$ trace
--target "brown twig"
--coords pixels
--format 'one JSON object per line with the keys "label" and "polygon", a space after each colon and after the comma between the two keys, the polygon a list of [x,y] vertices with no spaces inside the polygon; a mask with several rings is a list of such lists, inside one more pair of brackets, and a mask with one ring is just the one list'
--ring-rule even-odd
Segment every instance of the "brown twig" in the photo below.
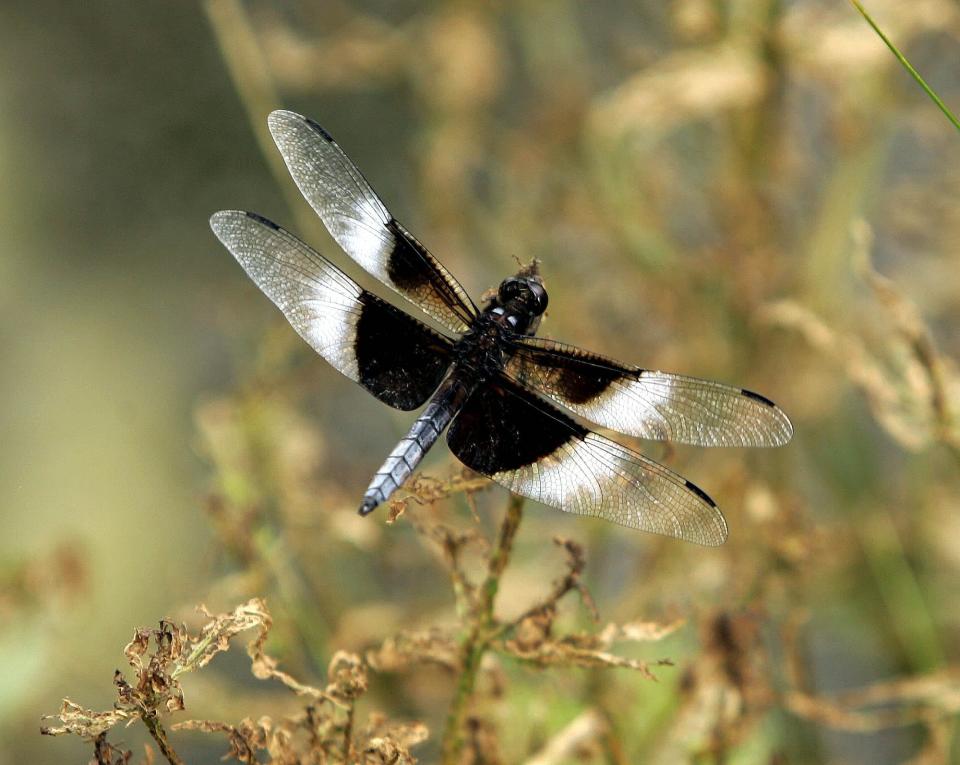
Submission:
{"label": "brown twig", "polygon": [[155,711],[151,713],[144,714],[142,719],[150,734],[156,742],[160,750],[163,755],[171,765],[184,765],[184,761],[179,756],[173,748],[168,739],[166,732]]}
{"label": "brown twig", "polygon": [[580,580],[582,573],[586,566],[585,556],[582,546],[575,541],[557,536],[553,541],[567,553],[567,572],[563,578],[555,581],[549,595],[526,610],[510,622],[498,626],[496,633],[491,637],[499,637],[510,630],[514,630],[526,620],[552,609],[568,593],[575,590],[579,593],[583,604],[589,612],[592,619],[595,623],[599,621],[599,612],[588,589]]}

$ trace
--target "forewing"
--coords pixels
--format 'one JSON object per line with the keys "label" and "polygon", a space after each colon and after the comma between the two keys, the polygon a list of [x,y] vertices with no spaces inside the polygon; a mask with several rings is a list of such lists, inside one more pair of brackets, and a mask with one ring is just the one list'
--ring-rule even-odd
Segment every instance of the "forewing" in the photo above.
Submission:
{"label": "forewing", "polygon": [[215,234],[261,289],[281,310],[295,330],[325,359],[340,372],[360,384],[384,403],[402,410],[411,410],[421,405],[439,385],[450,364],[451,342],[422,323],[362,288],[313,249],[272,222],[255,214],[236,211],[221,211],[212,216],[210,223]]}
{"label": "forewing", "polygon": [[514,380],[537,391],[570,410],[600,425],[632,436],[705,446],[769,447],[786,444],[793,435],[792,425],[784,412],[767,398],[747,390],[701,379],[628,366],[574,347],[543,339],[517,337],[514,345],[515,353],[506,363],[506,372]]}
{"label": "forewing", "polygon": [[727,525],[715,504],[702,490],[664,467],[581,426],[555,408],[502,377],[475,390],[451,425],[447,437],[451,451],[468,467],[497,481],[513,492],[571,513],[602,518],[629,527],[714,547],[727,539]]}
{"label": "forewing", "polygon": [[297,186],[340,246],[369,273],[411,301],[427,314],[454,332],[465,333],[478,310],[458,282],[427,250],[394,219],[358,169],[323,128],[311,120],[295,113],[281,110],[270,114],[267,124]]}

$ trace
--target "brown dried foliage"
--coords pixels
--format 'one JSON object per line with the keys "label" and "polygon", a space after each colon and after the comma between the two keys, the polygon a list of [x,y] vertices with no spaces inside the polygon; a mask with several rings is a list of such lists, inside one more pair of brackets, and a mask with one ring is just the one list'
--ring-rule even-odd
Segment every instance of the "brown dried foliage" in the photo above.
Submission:
{"label": "brown dried foliage", "polygon": [[[183,677],[206,667],[240,632],[257,631],[247,645],[252,674],[260,680],[276,680],[310,702],[295,715],[247,717],[235,723],[213,720],[175,721],[171,731],[195,731],[226,736],[229,745],[225,757],[247,763],[415,763],[410,750],[429,736],[423,723],[398,723],[374,712],[362,727],[355,726],[356,703],[369,689],[369,672],[404,673],[419,665],[434,664],[459,679],[444,745],[446,762],[500,761],[493,755],[499,748],[496,724],[478,712],[474,689],[478,676],[484,675],[494,697],[502,694],[503,680],[496,663],[483,660],[487,651],[537,667],[624,668],[655,680],[651,667],[672,664],[667,658],[651,663],[620,656],[610,650],[617,641],[656,641],[674,632],[683,622],[608,624],[598,632],[553,634],[561,600],[575,591],[595,623],[600,619],[592,597],[580,579],[586,565],[583,547],[571,539],[555,538],[566,557],[565,570],[544,596],[508,622],[494,618],[494,601],[501,576],[508,565],[513,537],[520,523],[522,503],[513,499],[496,543],[489,542],[476,528],[461,532],[436,520],[430,506],[436,496],[477,489],[473,479],[455,479],[446,485],[420,478],[412,483],[410,496],[427,512],[406,514],[448,572],[461,608],[459,628],[398,632],[361,656],[341,650],[334,654],[327,669],[327,684],[322,688],[300,682],[264,650],[274,621],[262,599],[256,597],[227,613],[213,614],[203,604],[197,609],[206,619],[195,635],[185,625],[162,619],[157,629],[138,628],[123,652],[135,676],[130,682],[119,669],[114,676],[117,697],[112,709],[95,713],[66,698],[55,717],[60,724],[41,727],[44,735],[75,734],[93,741],[98,762],[128,762],[132,754],[114,749],[105,738],[110,729],[142,720],[165,758],[175,765],[182,764],[163,722],[186,708]],[[477,583],[464,568],[461,553],[468,545],[478,549],[484,559],[485,579]]]}
{"label": "brown dried foliage", "polygon": [[866,325],[845,330],[832,326],[812,309],[790,299],[766,305],[762,315],[767,322],[796,332],[815,349],[832,360],[865,397],[879,424],[904,448],[917,452],[937,442],[944,445],[960,463],[960,375],[955,364],[939,351],[931,333],[915,304],[900,291],[892,281],[875,270],[871,258],[873,232],[865,221],[854,222],[851,233],[856,245],[851,263],[852,269],[869,290],[875,303],[871,308],[882,330]]}
{"label": "brown dried foliage", "polygon": [[132,754],[114,748],[106,741],[106,733],[117,725],[142,720],[169,763],[182,763],[160,720],[186,709],[180,677],[206,667],[216,655],[229,649],[231,639],[241,632],[256,629],[257,634],[247,647],[252,672],[259,680],[276,679],[300,696],[311,696],[312,702],[296,715],[277,718],[242,719],[238,724],[212,720],[188,720],[175,723],[171,730],[192,730],[226,735],[229,747],[226,756],[243,763],[267,762],[276,764],[353,762],[402,764],[416,762],[409,749],[427,738],[426,728],[418,723],[401,724],[387,721],[382,715],[372,714],[362,729],[354,730],[354,704],[368,690],[367,665],[356,655],[340,651],[330,660],[327,685],[322,689],[302,683],[277,668],[278,662],[263,650],[273,622],[263,600],[253,599],[228,613],[212,615],[203,605],[198,610],[208,619],[193,637],[185,627],[163,619],[157,629],[138,628],[123,652],[137,677],[132,685],[118,669],[113,679],[118,695],[113,709],[95,713],[65,698],[56,718],[60,725],[44,725],[40,731],[46,735],[72,734],[93,740],[96,763],[128,763]]}

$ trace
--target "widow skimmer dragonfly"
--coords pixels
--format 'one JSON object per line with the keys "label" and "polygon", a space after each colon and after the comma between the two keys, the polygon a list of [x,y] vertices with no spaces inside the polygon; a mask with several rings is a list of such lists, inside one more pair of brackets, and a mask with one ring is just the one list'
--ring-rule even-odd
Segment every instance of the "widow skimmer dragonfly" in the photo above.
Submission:
{"label": "widow skimmer dragonfly", "polygon": [[408,411],[430,402],[375,475],[358,508],[364,516],[386,501],[408,478],[445,428],[450,451],[466,466],[519,494],[559,509],[705,545],[720,545],[727,536],[727,524],[713,500],[695,485],[661,465],[583,426],[555,405],[603,427],[633,436],[705,446],[779,446],[791,440],[792,426],[785,413],[765,397],[742,388],[628,365],[578,348],[534,336],[547,305],[547,293],[534,265],[502,281],[496,294],[481,310],[433,255],[393,217],[361,173],[322,126],[291,111],[273,111],[268,118],[269,129],[296,184],[341,248],[369,273],[401,295],[450,333],[441,333],[361,287],[328,260],[280,226],[252,212],[220,211],[209,220],[215,234],[306,342],[339,371],[389,406]]}

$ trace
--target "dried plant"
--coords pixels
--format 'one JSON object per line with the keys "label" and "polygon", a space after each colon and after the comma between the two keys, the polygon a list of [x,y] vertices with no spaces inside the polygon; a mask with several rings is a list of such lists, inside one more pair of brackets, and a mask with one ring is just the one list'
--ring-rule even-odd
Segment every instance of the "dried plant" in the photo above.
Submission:
{"label": "dried plant", "polygon": [[876,350],[869,349],[867,337],[875,332],[875,327],[867,325],[845,332],[831,326],[810,309],[791,300],[768,305],[763,316],[771,323],[797,332],[818,351],[839,364],[848,378],[865,396],[878,422],[905,448],[917,451],[935,442],[943,444],[960,463],[960,376],[954,364],[937,350],[930,331],[914,304],[900,293],[893,283],[874,269],[871,261],[872,231],[864,221],[858,221],[851,232],[857,245],[853,252],[854,268],[876,301],[876,312],[887,329],[873,341]]}
{"label": "dried plant", "polygon": [[282,765],[304,762],[327,763],[416,763],[408,749],[424,740],[428,734],[422,724],[393,724],[380,715],[371,715],[364,728],[354,729],[355,702],[368,690],[367,668],[358,656],[340,651],[330,661],[327,684],[323,689],[304,684],[277,668],[277,660],[263,652],[273,621],[263,601],[255,598],[228,613],[213,615],[202,606],[198,609],[209,619],[194,636],[186,628],[163,619],[157,629],[138,628],[123,652],[137,677],[132,685],[118,669],[113,678],[118,697],[111,711],[93,712],[65,698],[56,718],[60,724],[40,728],[44,735],[73,734],[93,740],[97,763],[129,762],[130,753],[121,753],[106,742],[106,733],[119,724],[128,725],[141,719],[169,764],[180,765],[185,761],[175,751],[162,720],[186,709],[180,677],[206,667],[216,655],[229,649],[231,639],[242,632],[257,629],[256,637],[246,646],[253,675],[261,680],[276,679],[299,696],[309,697],[310,702],[299,714],[275,720],[265,716],[254,721],[247,717],[236,724],[210,720],[188,720],[175,723],[171,729],[224,734],[230,743],[227,756],[243,763],[267,762]]}
{"label": "dried plant", "polygon": [[[355,706],[368,689],[368,672],[400,673],[429,662],[453,674],[455,689],[442,741],[443,763],[479,762],[497,747],[495,726],[477,712],[476,685],[489,651],[536,667],[625,668],[655,680],[651,663],[619,656],[609,650],[616,642],[661,640],[682,625],[682,620],[666,624],[643,622],[608,624],[596,633],[553,634],[560,600],[576,591],[596,622],[599,618],[595,604],[580,578],[586,564],[582,546],[570,539],[554,539],[566,554],[566,570],[544,597],[507,622],[495,618],[495,601],[522,517],[523,500],[512,496],[495,542],[491,545],[476,531],[461,533],[427,516],[414,518],[414,526],[429,544],[435,545],[450,577],[458,605],[459,628],[452,631],[437,626],[420,632],[395,634],[361,657],[341,650],[329,661],[327,685],[323,689],[303,683],[278,667],[278,661],[263,650],[274,622],[263,600],[255,598],[227,613],[213,615],[203,605],[197,609],[207,620],[194,636],[185,627],[163,619],[156,629],[138,628],[123,652],[135,676],[131,683],[119,669],[114,676],[117,698],[112,709],[97,713],[65,698],[56,717],[60,724],[42,726],[44,735],[74,734],[93,741],[98,762],[128,761],[131,755],[114,749],[105,739],[109,729],[141,720],[170,765],[182,765],[163,720],[187,709],[181,678],[206,666],[241,632],[257,630],[247,649],[253,675],[262,680],[275,679],[310,703],[294,716],[245,718],[237,724],[213,720],[176,721],[170,728],[226,735],[229,745],[227,756],[243,763],[263,762],[259,753],[266,753],[269,763],[416,763],[409,749],[428,738],[424,724],[398,724],[374,713],[361,729],[355,725]],[[392,520],[404,516],[407,502],[429,507],[437,498],[481,488],[476,480],[457,477],[446,483],[419,477],[412,481],[406,499],[393,501]],[[482,548],[486,573],[480,582],[473,581],[462,566],[461,551],[471,545]],[[653,665],[672,665],[663,658]]]}

